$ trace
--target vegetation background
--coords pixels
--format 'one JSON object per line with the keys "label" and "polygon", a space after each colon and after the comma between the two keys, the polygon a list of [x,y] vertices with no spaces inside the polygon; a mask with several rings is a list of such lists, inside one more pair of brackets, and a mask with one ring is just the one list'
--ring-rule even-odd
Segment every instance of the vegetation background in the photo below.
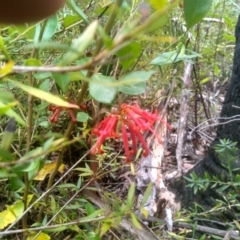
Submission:
{"label": "vegetation background", "polygon": [[[163,218],[159,217],[146,227],[137,213],[139,209],[147,216],[144,205],[149,197],[151,186],[147,187],[141,203],[136,204],[137,192],[134,182],[135,167],[141,155],[141,147],[130,163],[126,163],[124,139],[109,139],[104,142],[103,154],[96,154],[90,151],[96,140],[91,137],[91,132],[112,110],[120,108],[122,103],[132,104],[137,103],[144,110],[153,111],[159,102],[169,99],[168,112],[168,121],[176,132],[182,90],[184,86],[182,79],[186,63],[193,63],[193,68],[190,100],[189,131],[210,118],[213,126],[198,133],[197,149],[203,154],[215,135],[214,122],[219,113],[231,74],[235,42],[234,31],[240,8],[239,0],[167,1],[138,1],[120,0],[112,1],[68,0],[66,5],[55,15],[39,23],[16,26],[1,25],[0,48],[1,69],[0,96],[1,132],[0,167],[0,239],[156,239],[197,239],[222,239],[216,232],[197,235],[193,219],[199,214],[198,209],[184,210],[175,214],[174,221],[188,221],[192,228],[176,226],[170,233]],[[197,179],[193,174],[189,186],[197,189],[205,186],[206,181]],[[96,198],[89,193],[88,198],[82,193],[87,189],[101,196],[101,202],[96,203]],[[169,150],[177,146],[169,141],[166,147],[172,157],[175,153]],[[231,227],[238,230],[239,226],[237,221],[232,223]],[[177,165],[175,160],[171,169],[176,169]],[[230,143],[230,148],[234,150],[234,144]],[[210,213],[203,213],[209,217]]]}

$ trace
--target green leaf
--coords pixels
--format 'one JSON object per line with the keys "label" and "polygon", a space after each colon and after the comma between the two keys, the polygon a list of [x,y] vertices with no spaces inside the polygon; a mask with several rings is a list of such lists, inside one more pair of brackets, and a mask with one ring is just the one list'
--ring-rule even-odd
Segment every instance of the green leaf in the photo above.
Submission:
{"label": "green leaf", "polygon": [[10,147],[13,141],[16,129],[16,123],[14,118],[11,118],[8,123],[3,133],[1,141],[1,149],[8,151]]}
{"label": "green leaf", "polygon": [[23,24],[25,25],[12,25],[9,30],[9,34],[15,32],[15,34],[17,30],[17,37],[18,35],[17,40],[20,36],[25,38],[31,41],[33,40],[35,35],[36,29],[36,24],[31,24],[33,25],[27,24]]}
{"label": "green leaf", "polygon": [[36,157],[34,156],[38,155],[42,153],[42,148],[39,147],[39,148],[33,150],[29,152],[25,155],[22,157],[26,158],[30,158],[32,155],[32,158],[30,162],[18,164],[14,165],[11,170],[14,172],[29,172],[34,170],[38,168],[40,164],[41,158],[42,157]]}
{"label": "green leaf", "polygon": [[12,60],[11,59],[10,55],[9,55],[4,43],[4,42],[1,35],[0,36],[0,49],[2,53],[3,53],[8,60]]}
{"label": "green leaf", "polygon": [[187,26],[188,29],[195,25],[197,23],[206,15],[210,8],[212,4],[212,0],[184,0],[184,13]]}
{"label": "green leaf", "polygon": [[187,59],[195,58],[197,57],[201,57],[201,55],[195,52],[191,51],[192,54],[189,55],[185,54],[185,46],[183,45],[180,52],[178,50],[167,52],[165,52],[161,54],[150,62],[150,65],[154,65],[159,66],[176,63],[180,61],[184,61]]}
{"label": "green leaf", "polygon": [[66,93],[67,92],[70,81],[70,75],[67,73],[52,73],[52,75],[55,81],[59,87],[61,89],[63,93]]}
{"label": "green leaf", "polygon": [[87,215],[89,215],[95,212],[95,209],[92,204],[88,203],[86,205],[86,211]]}
{"label": "green leaf", "polygon": [[116,81],[115,78],[98,74],[96,74],[92,76],[89,86],[89,91],[91,96],[96,100],[103,103],[110,104],[116,96],[117,90],[115,87],[110,86],[109,87],[107,83],[113,83]]}
{"label": "green leaf", "polygon": [[214,67],[214,74],[217,76],[219,76],[220,72],[220,70],[217,64],[215,64]]}
{"label": "green leaf", "polygon": [[50,40],[55,33],[57,29],[58,25],[58,20],[57,15],[53,15],[52,17],[48,18],[43,32],[42,39],[40,39],[39,38],[41,31],[42,24],[40,22],[36,27],[35,35],[34,39],[34,43],[38,43],[39,41],[39,39],[42,43],[44,41],[46,42]]}
{"label": "green leaf", "polygon": [[118,90],[126,94],[132,95],[136,95],[144,93],[146,88],[146,82],[151,76],[156,71],[147,71],[149,72],[143,71],[136,71],[122,77],[118,82],[119,85]]}
{"label": "green leaf", "polygon": [[141,204],[141,206],[145,206],[144,205],[147,201],[151,193],[153,185],[152,186],[152,182],[151,181],[148,185],[148,186],[144,194]]}
{"label": "green leaf", "polygon": [[153,21],[153,22],[150,27],[146,29],[146,32],[149,32],[154,31],[161,28],[167,24],[168,22],[168,16],[165,12],[164,14],[161,9],[156,11],[146,20],[150,22],[151,22],[151,19],[155,19],[157,15],[159,15],[159,11],[163,13],[158,17],[157,21]]}
{"label": "green leaf", "polygon": [[55,196],[54,198],[51,194],[50,199],[51,199],[50,202],[51,209],[54,214],[56,211],[57,205],[56,207],[56,203]]}
{"label": "green leaf", "polygon": [[141,230],[142,228],[141,224],[140,224],[135,215],[136,214],[131,213],[131,219],[133,224],[136,228]]}
{"label": "green leaf", "polygon": [[13,103],[9,103],[5,105],[0,106],[0,116],[4,114],[6,114],[6,112],[16,105],[17,105],[17,102],[11,102]]}
{"label": "green leaf", "polygon": [[70,75],[70,81],[78,81],[86,79],[85,75],[80,71],[78,72],[71,72]]}
{"label": "green leaf", "polygon": [[126,207],[129,211],[132,207],[134,202],[135,188],[135,183],[132,183],[129,189],[127,197]]}
{"label": "green leaf", "polygon": [[[26,122],[13,110],[12,109],[8,109],[5,113],[6,115],[12,118],[16,118],[14,119],[20,124],[24,126],[26,126]],[[0,103],[0,108],[5,108],[7,105],[1,102]]]}
{"label": "green leaf", "polygon": [[96,217],[100,214],[102,213],[102,209],[98,210],[97,210],[92,213],[93,214],[88,215],[85,217],[79,219],[81,222],[88,221],[95,218]]}
{"label": "green leaf", "polygon": [[0,100],[2,100],[4,102],[13,102],[15,99],[13,93],[10,91],[8,91],[4,88],[5,87],[0,85],[0,90],[1,88],[0,93]]}
{"label": "green leaf", "polygon": [[0,214],[0,229],[1,229],[5,228],[8,224],[12,223],[18,218],[21,216],[24,210],[24,205],[22,201],[17,201],[15,204],[7,207],[7,210],[2,211]]}
{"label": "green leaf", "polygon": [[[10,161],[14,159],[13,155],[8,151],[4,149],[0,148],[0,161],[6,161],[4,162],[9,161]],[[1,173],[0,171],[0,179],[1,178],[1,174],[2,172]],[[2,171],[1,168],[0,170],[1,171]],[[5,172],[3,171],[3,172],[3,173]]]}
{"label": "green leaf", "polygon": [[55,33],[57,31],[58,25],[58,19],[57,15],[53,15],[53,16],[48,18],[47,21],[47,22],[44,29],[43,36],[41,40],[44,41],[49,41]]}
{"label": "green leaf", "polygon": [[131,43],[117,52],[116,55],[119,57],[121,65],[122,65],[125,70],[127,70],[137,58],[140,55],[142,48],[140,44],[136,42],[133,42]]}
{"label": "green leaf", "polygon": [[78,122],[87,122],[89,118],[89,115],[87,113],[83,112],[78,112],[76,118]]}
{"label": "green leaf", "polygon": [[25,185],[22,179],[22,174],[18,175],[20,176],[15,177],[15,176],[10,178],[9,180],[9,184],[12,191],[19,190],[19,189],[24,187]]}
{"label": "green leaf", "polygon": [[204,84],[210,81],[212,79],[209,77],[207,77],[203,79],[200,81],[200,84]]}
{"label": "green leaf", "polygon": [[40,73],[35,73],[34,76],[37,80],[44,80],[44,79],[52,77],[52,74],[49,72],[38,72]]}
{"label": "green leaf", "polygon": [[64,17],[64,26],[65,28],[68,27],[73,24],[77,22],[81,19],[79,16],[73,15],[66,15],[68,16]]}
{"label": "green leaf", "polygon": [[76,105],[63,100],[60,98],[50,93],[40,90],[39,89],[28,86],[16,81],[10,80],[8,78],[8,82],[9,81],[15,84],[15,85],[19,87],[23,90],[32,95],[38,98],[46,101],[50,103],[55,104],[55,105],[64,107],[69,108],[78,108],[76,109],[80,108]]}
{"label": "green leaf", "polygon": [[236,39],[234,35],[227,34],[223,34],[223,37],[225,40],[235,42]]}
{"label": "green leaf", "polygon": [[62,66],[67,65],[73,62],[79,58],[84,52],[87,48],[93,39],[97,29],[98,23],[98,21],[95,21],[91,23],[79,38],[73,40],[72,46],[70,51],[66,53],[62,60],[61,60],[59,64]]}
{"label": "green leaf", "polygon": [[30,58],[31,59],[27,59],[24,63],[25,66],[42,66],[42,64],[38,59]]}
{"label": "green leaf", "polygon": [[176,51],[171,51],[169,52],[165,52],[161,54],[150,62],[150,65],[155,65],[159,66],[169,64],[175,63],[180,61],[183,60],[178,57],[179,53]]}
{"label": "green leaf", "polygon": [[162,8],[166,7],[167,3],[167,0],[150,0],[150,4],[156,9],[164,9]]}
{"label": "green leaf", "polygon": [[35,234],[31,235],[26,239],[28,240],[49,240],[52,238],[50,236],[42,232],[38,233],[40,234]]}
{"label": "green leaf", "polygon": [[74,12],[87,23],[89,23],[88,16],[82,11],[80,7],[75,4],[73,0],[71,0],[67,2],[68,7]]}
{"label": "green leaf", "polygon": [[[53,82],[48,79],[47,79],[43,81],[42,82],[39,86],[38,88],[41,90],[45,91],[45,92],[49,91],[50,88],[51,90],[52,83]],[[45,107],[44,109],[46,109]]]}
{"label": "green leaf", "polygon": [[100,236],[102,237],[111,227],[111,222],[106,222],[102,224],[100,232]]}

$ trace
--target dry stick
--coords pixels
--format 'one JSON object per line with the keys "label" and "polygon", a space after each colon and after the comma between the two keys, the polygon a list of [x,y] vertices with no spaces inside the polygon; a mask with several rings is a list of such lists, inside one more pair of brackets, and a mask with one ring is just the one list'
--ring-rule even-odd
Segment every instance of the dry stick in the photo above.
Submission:
{"label": "dry stick", "polygon": [[185,64],[185,69],[183,78],[183,82],[184,88],[182,91],[181,101],[180,112],[178,128],[177,139],[176,156],[177,164],[178,176],[182,176],[182,153],[186,135],[187,127],[188,116],[189,110],[190,94],[191,80],[192,64],[188,63]]}
{"label": "dry stick", "polygon": [[[231,238],[232,239],[240,239],[239,231],[235,230],[226,231],[212,228],[204,226],[198,225],[194,226],[190,224],[181,222],[177,222],[173,224],[175,225],[174,226],[183,228],[194,229],[201,232],[208,234],[213,234],[222,237],[227,237],[227,236]],[[223,238],[226,239],[230,239],[228,238]]]}
{"label": "dry stick", "polygon": [[[61,166],[63,159],[63,154],[65,149],[60,149],[59,155],[57,161],[56,160],[56,165],[53,171],[50,176],[47,187],[47,190],[51,188],[53,184],[56,175],[60,166]],[[119,7],[122,5],[123,0],[117,0],[116,4],[112,11],[105,28],[106,33],[110,33],[109,32],[114,24],[117,16],[117,11],[116,7],[120,8]],[[78,95],[77,99],[76,104],[79,105],[82,103],[83,99],[87,92],[88,88],[88,82],[84,82],[82,86],[82,88]],[[70,122],[64,136],[65,138],[69,138],[73,129],[76,123]],[[101,39],[99,39],[94,55],[94,56],[98,55],[101,50],[103,44]],[[41,221],[43,212],[45,208],[44,205],[42,205],[39,212],[38,217],[38,222],[40,222]],[[48,200],[50,192],[45,197],[43,202],[47,205]],[[90,68],[88,72],[87,76],[89,79],[93,73]],[[76,112],[75,110],[75,114],[76,116]]]}

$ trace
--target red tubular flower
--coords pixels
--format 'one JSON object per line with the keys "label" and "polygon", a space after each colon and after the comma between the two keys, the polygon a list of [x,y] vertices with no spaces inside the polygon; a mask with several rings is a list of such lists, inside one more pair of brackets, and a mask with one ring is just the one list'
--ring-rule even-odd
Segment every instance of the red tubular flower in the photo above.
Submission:
{"label": "red tubular flower", "polygon": [[53,112],[53,114],[51,118],[50,116],[50,121],[54,123],[57,123],[58,121],[58,120],[61,110],[60,108],[55,108]]}
{"label": "red tubular flower", "polygon": [[99,136],[96,142],[92,148],[91,150],[91,154],[96,154],[96,153],[100,154],[104,153],[103,152],[101,148],[101,146],[105,140],[105,137],[102,135],[103,136]]}
{"label": "red tubular flower", "polygon": [[[48,110],[53,112],[53,115],[49,118],[50,122],[55,123],[57,123],[59,120],[60,113],[63,111],[67,111],[69,116],[70,116],[71,121],[74,123],[78,122],[77,121],[77,119],[75,118],[73,110],[70,108],[66,108],[58,106],[56,106],[52,104],[51,103],[48,107]],[[70,101],[70,103],[75,103],[71,101]]]}
{"label": "red tubular flower", "polygon": [[124,146],[126,157],[126,161],[129,162],[131,161],[129,147],[128,142],[127,131],[125,126],[123,122],[122,122],[121,126],[122,136]]}
{"label": "red tubular flower", "polygon": [[76,119],[72,110],[70,109],[67,110],[72,122],[75,123],[77,123],[77,119]]}
{"label": "red tubular flower", "polygon": [[[148,147],[146,142],[139,130],[133,126],[131,122],[129,122],[127,123],[130,128],[131,128],[138,139],[142,144],[142,145],[144,149],[145,150],[143,154],[145,155],[143,156],[147,156],[149,153],[149,147]],[[134,135],[135,141],[136,139]]]}
{"label": "red tubular flower", "polygon": [[[154,123],[158,120],[167,125],[170,130],[171,126],[166,123],[159,118],[157,113],[152,113],[142,110],[137,104],[133,105],[122,104],[119,112],[115,111],[115,112],[108,116],[102,121],[96,125],[92,132],[90,136],[96,135],[98,138],[91,151],[92,154],[101,153],[103,152],[101,146],[107,138],[119,138],[119,134],[117,133],[117,129],[118,121],[120,121],[121,127],[121,135],[123,142],[127,162],[131,162],[131,157],[136,154],[137,150],[137,143],[141,142],[144,150],[143,155],[146,156],[149,154],[149,148],[142,134],[146,131],[150,131],[161,143],[162,141],[156,132],[152,128]],[[128,136],[128,132],[132,141],[132,148],[131,151],[129,147]]]}
{"label": "red tubular flower", "polygon": [[128,124],[128,130],[129,130],[132,141],[132,148],[131,153],[132,155],[136,154],[137,150],[137,141],[134,128],[130,125],[132,124]]}
{"label": "red tubular flower", "polygon": [[118,117],[115,115],[110,115],[106,118],[96,126],[95,127],[92,131],[91,135],[95,135],[99,137],[98,138],[91,151],[92,154],[98,153],[102,153],[101,146],[106,139],[109,138],[118,138],[119,136],[116,132]]}

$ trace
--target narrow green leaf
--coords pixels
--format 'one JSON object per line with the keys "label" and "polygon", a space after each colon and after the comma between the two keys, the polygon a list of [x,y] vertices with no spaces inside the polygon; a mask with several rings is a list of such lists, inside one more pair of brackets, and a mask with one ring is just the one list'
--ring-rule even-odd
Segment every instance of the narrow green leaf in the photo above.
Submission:
{"label": "narrow green leaf", "polygon": [[233,220],[237,228],[240,230],[240,225],[238,221],[237,220]]}
{"label": "narrow green leaf", "polygon": [[71,45],[71,50],[68,52],[66,54],[60,62],[59,65],[63,66],[71,63],[78,59],[84,52],[87,48],[93,39],[97,29],[98,23],[99,22],[95,21],[91,23],[79,38],[73,40],[72,47]]}
{"label": "narrow green leaf", "polygon": [[51,200],[50,199],[51,209],[54,214],[56,211],[56,205],[55,196],[54,198],[51,194],[50,198]]}
{"label": "narrow green leaf", "polygon": [[15,165],[10,169],[14,172],[29,172],[34,170],[39,167],[41,159],[41,157],[36,157],[34,156],[38,155],[42,153],[42,148],[39,147],[29,152],[25,155],[22,157],[30,158],[32,155],[32,158],[30,162],[18,164]]}
{"label": "narrow green leaf", "polygon": [[141,206],[145,206],[144,205],[147,201],[151,193],[153,185],[151,181],[148,185],[148,186],[144,194],[141,204]]}
{"label": "narrow green leaf", "polygon": [[132,183],[129,189],[127,197],[126,207],[129,211],[132,207],[134,202],[135,188],[135,183]]}
{"label": "narrow green leaf", "polygon": [[[24,126],[26,126],[26,122],[13,110],[12,109],[8,109],[5,113],[6,115],[10,117],[15,119],[18,123]],[[1,102],[0,103],[0,108],[3,108],[4,109],[7,105]]]}
{"label": "narrow green leaf", "polygon": [[73,0],[68,0],[67,3],[68,7],[74,11],[72,12],[74,12],[87,23],[89,23],[88,16],[83,12],[79,6],[77,6]]}
{"label": "narrow green leaf", "polygon": [[[150,22],[153,21],[151,20],[156,18],[157,15],[158,17],[157,22],[156,20],[152,22],[151,26],[150,26],[144,31],[149,32],[154,31],[161,28],[167,24],[168,22],[168,14],[163,12],[161,9],[156,11],[146,20]],[[159,12],[162,13],[159,17]]]}
{"label": "narrow green leaf", "polygon": [[38,98],[46,101],[50,103],[55,104],[55,105],[64,107],[69,108],[79,108],[77,105],[70,103],[50,93],[40,90],[39,89],[28,86],[16,81],[10,80],[9,81],[13,83],[17,86],[21,88],[21,89],[34,96]]}
{"label": "narrow green leaf", "polygon": [[15,133],[16,129],[16,123],[14,118],[11,118],[8,123],[6,128],[5,129],[3,133],[1,144],[1,149],[3,150],[7,150],[5,151],[9,150],[10,147],[14,138]]}
{"label": "narrow green leaf", "polygon": [[57,31],[58,25],[58,18],[56,14],[52,16],[47,19],[47,23],[46,23],[45,27],[41,41],[49,41],[55,33]]}
{"label": "narrow green leaf", "polygon": [[80,219],[79,220],[84,222],[86,220],[95,219],[93,218],[97,217],[100,213],[101,215],[102,209],[98,209],[100,210],[97,210],[93,212],[92,213],[87,215],[87,216]]}
{"label": "narrow green leaf", "polygon": [[76,168],[73,170],[81,171],[82,172],[93,173],[91,169],[89,168]]}
{"label": "narrow green leaf", "polygon": [[106,222],[102,224],[100,232],[100,236],[102,237],[111,227],[111,223],[110,222]]}
{"label": "narrow green leaf", "polygon": [[10,110],[10,109],[18,104],[17,102],[11,102],[11,103],[1,106],[0,107],[0,116],[4,114],[6,114],[7,111]]}
{"label": "narrow green leaf", "polygon": [[0,49],[2,53],[3,53],[8,60],[12,60],[11,59],[10,55],[9,55],[4,43],[4,42],[1,35],[0,36]]}
{"label": "narrow green leaf", "polygon": [[136,214],[131,213],[131,219],[133,224],[136,228],[141,230],[142,228],[141,224],[140,224],[135,215]]}

